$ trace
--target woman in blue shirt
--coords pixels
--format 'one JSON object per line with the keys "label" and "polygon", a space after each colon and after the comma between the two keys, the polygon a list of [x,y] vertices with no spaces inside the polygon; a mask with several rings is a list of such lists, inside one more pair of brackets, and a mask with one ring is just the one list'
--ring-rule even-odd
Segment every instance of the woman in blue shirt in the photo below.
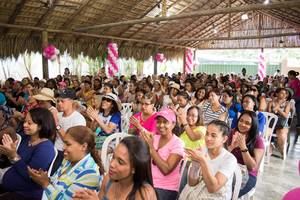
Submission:
{"label": "woman in blue shirt", "polygon": [[30,110],[25,119],[24,128],[25,135],[22,135],[22,140],[18,148],[16,146],[17,143],[13,141],[9,135],[4,135],[2,141],[4,145],[0,145],[0,152],[8,157],[12,164],[10,167],[0,170],[2,180],[1,189],[4,193],[0,195],[0,199],[25,199],[36,200],[41,199],[43,190],[41,186],[33,182],[28,173],[27,168],[28,167],[47,171],[54,157],[54,147],[53,142],[55,139],[55,124],[53,116],[49,110],[42,108],[36,108]]}
{"label": "woman in blue shirt", "polygon": [[96,148],[99,149],[101,148],[103,143],[107,136],[117,132],[121,132],[121,114],[120,112],[121,108],[121,104],[118,97],[114,94],[113,93],[109,93],[102,97],[102,99],[99,111],[96,110],[91,107],[88,107],[87,112],[88,115],[93,121],[91,126],[94,128],[97,136],[96,140]]}
{"label": "woman in blue shirt", "polygon": [[230,122],[229,124],[231,128],[236,127],[237,123],[238,113],[241,112],[242,108],[241,104],[237,103],[235,97],[234,92],[233,94],[232,90],[227,89],[222,92],[222,105],[227,108],[228,116],[228,121]]}
{"label": "woman in blue shirt", "polygon": [[[244,95],[242,99],[242,106],[243,108],[242,113],[244,110],[257,112],[258,123],[259,135],[262,136],[263,136],[264,130],[264,126],[266,122],[266,118],[262,112],[257,111],[258,109],[258,103],[255,97],[256,96],[250,95]],[[236,128],[235,126],[234,128]]]}

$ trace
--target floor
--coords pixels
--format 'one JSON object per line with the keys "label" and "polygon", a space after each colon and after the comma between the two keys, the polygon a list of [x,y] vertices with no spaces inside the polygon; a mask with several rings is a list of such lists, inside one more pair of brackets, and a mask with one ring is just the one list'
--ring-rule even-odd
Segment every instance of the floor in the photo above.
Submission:
{"label": "floor", "polygon": [[255,200],[281,200],[284,194],[291,189],[296,187],[300,187],[300,175],[298,169],[298,163],[300,159],[300,136],[295,146],[293,144],[296,131],[294,127],[291,130],[291,144],[286,160],[283,161],[282,159],[272,156],[269,164],[264,166],[264,172],[259,176],[257,184],[257,188],[254,197]]}

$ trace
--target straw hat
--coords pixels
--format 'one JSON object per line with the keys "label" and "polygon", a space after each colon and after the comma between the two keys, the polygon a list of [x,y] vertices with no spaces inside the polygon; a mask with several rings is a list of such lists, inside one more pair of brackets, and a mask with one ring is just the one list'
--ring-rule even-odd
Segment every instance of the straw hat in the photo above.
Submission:
{"label": "straw hat", "polygon": [[55,103],[54,92],[54,91],[48,88],[42,88],[40,92],[36,95],[33,96],[34,99],[41,101],[53,101],[51,102]]}
{"label": "straw hat", "polygon": [[118,107],[118,110],[121,111],[122,109],[122,105],[117,95],[116,95],[112,93],[109,93],[103,96],[102,97],[102,101],[103,99],[103,98],[113,100],[111,101],[115,101]]}
{"label": "straw hat", "polygon": [[178,90],[179,92],[180,90],[180,85],[174,82],[175,83],[170,84],[169,86],[170,88],[174,88]]}

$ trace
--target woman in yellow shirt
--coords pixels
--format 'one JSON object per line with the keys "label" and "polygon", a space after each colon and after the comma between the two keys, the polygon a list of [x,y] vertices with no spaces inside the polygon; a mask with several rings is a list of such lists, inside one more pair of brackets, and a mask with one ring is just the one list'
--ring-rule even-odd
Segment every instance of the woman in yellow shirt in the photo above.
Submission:
{"label": "woman in yellow shirt", "polygon": [[187,113],[181,112],[178,113],[178,119],[179,123],[181,123],[184,129],[184,130],[180,136],[181,140],[185,143],[185,148],[194,149],[203,148],[205,145],[204,137],[205,135],[206,129],[203,123],[203,116],[200,108],[196,106],[191,106],[187,111]]}

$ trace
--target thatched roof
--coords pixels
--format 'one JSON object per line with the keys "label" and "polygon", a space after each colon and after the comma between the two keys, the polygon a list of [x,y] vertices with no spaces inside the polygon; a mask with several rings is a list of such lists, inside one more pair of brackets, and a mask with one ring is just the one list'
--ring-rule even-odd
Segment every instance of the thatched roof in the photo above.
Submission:
{"label": "thatched roof", "polygon": [[[0,58],[17,55],[26,51],[41,51],[42,41],[41,30],[48,30],[48,42],[54,44],[62,51],[67,49],[74,57],[81,52],[92,57],[104,54],[108,41],[116,41],[119,45],[121,57],[133,57],[137,59],[147,59],[156,52],[164,52],[167,58],[183,56],[183,51],[185,47],[201,49],[208,48],[253,48],[300,47],[300,1],[271,0],[271,4],[263,5],[264,0],[257,1],[249,0],[124,0],[0,0]],[[241,14],[248,14],[248,20],[241,20]]]}

